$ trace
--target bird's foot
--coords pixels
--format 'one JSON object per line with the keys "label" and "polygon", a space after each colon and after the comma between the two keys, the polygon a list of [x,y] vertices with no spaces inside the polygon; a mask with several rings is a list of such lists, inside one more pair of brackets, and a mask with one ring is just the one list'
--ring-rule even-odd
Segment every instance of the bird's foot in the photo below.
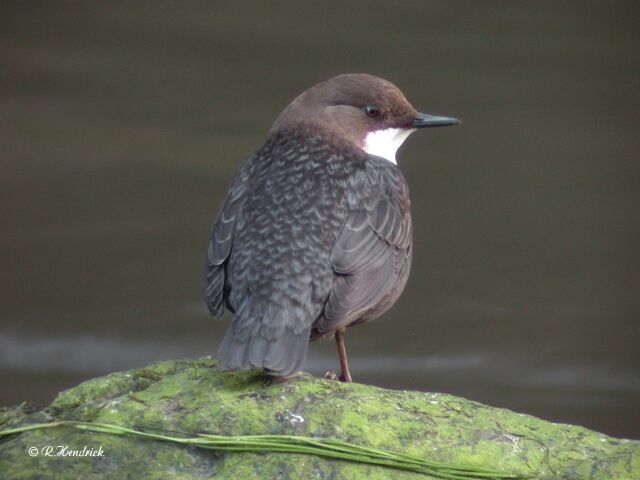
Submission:
{"label": "bird's foot", "polygon": [[353,382],[349,373],[345,374],[338,375],[333,371],[327,371],[323,376],[323,378],[331,380],[334,380],[344,382]]}
{"label": "bird's foot", "polygon": [[327,371],[323,376],[323,378],[331,380],[340,380],[337,374],[333,371]]}

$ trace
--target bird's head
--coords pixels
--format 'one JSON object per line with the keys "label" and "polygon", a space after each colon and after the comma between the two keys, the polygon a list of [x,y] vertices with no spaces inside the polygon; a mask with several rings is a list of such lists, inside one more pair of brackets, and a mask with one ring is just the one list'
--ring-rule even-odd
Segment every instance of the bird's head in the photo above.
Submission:
{"label": "bird's head", "polygon": [[395,154],[397,150],[410,134],[420,128],[455,125],[461,122],[455,118],[431,115],[418,112],[408,101],[398,87],[386,80],[367,74],[343,74],[315,85],[297,97],[278,117],[272,128],[271,133],[286,129],[314,129],[325,133],[338,139],[346,140],[370,154],[380,156],[396,164]]}

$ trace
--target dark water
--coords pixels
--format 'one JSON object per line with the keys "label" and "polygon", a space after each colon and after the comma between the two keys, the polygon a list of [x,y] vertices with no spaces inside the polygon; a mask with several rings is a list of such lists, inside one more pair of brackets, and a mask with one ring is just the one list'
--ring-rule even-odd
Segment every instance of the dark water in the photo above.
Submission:
{"label": "dark water", "polygon": [[[316,82],[341,72],[364,71],[387,77],[399,85],[419,109],[461,117],[463,126],[414,134],[398,155],[412,189],[416,250],[412,278],[399,304],[381,320],[349,331],[347,339],[355,380],[389,387],[447,392],[559,421],[577,423],[615,435],[640,438],[640,33],[638,3],[442,2],[274,2],[266,9],[262,3],[184,2],[3,2],[0,8],[0,259],[0,405],[27,399],[48,403],[56,391],[101,373],[138,366],[156,359],[214,354],[226,324],[209,318],[199,299],[200,272],[211,221],[235,168],[264,141],[272,120],[294,95]],[[338,366],[332,342],[312,345],[307,369],[319,373]]]}

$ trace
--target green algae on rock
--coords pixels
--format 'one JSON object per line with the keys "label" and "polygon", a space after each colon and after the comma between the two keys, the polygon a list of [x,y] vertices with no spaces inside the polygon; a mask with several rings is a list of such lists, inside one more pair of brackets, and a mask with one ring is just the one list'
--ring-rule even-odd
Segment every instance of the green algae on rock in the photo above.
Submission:
{"label": "green algae on rock", "polygon": [[[414,455],[443,463],[478,466],[545,479],[640,479],[640,442],[616,439],[576,426],[556,424],[444,394],[393,391],[359,384],[349,384],[302,375],[284,383],[271,383],[254,372],[226,373],[217,369],[214,360],[206,359],[161,362],[139,369],[121,372],[90,380],[61,393],[47,409],[39,410],[28,404],[0,410],[0,430],[26,424],[65,420],[108,423],[129,427],[187,432],[205,432],[223,435],[283,434],[336,439],[365,446]],[[204,479],[208,478],[251,479],[274,478],[289,479],[428,479],[421,474],[313,456],[278,453],[222,453],[126,436],[62,429],[47,429],[27,432],[0,439],[0,471],[6,479],[112,479]],[[29,449],[49,446],[66,445],[71,449],[102,448],[104,455],[92,457],[29,456]]]}

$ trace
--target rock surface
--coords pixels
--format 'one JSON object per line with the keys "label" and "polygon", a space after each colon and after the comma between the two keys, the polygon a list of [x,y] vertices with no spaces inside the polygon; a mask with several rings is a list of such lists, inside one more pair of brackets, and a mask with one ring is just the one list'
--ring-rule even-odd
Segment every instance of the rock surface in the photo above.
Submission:
{"label": "rock surface", "polygon": [[[640,442],[613,438],[576,426],[552,423],[529,416],[444,394],[387,390],[360,384],[349,384],[317,378],[304,374],[284,383],[271,383],[253,372],[229,373],[218,371],[214,359],[167,361],[90,380],[60,394],[49,407],[41,411],[26,403],[18,407],[0,409],[0,429],[27,423],[49,422],[55,419],[89,421],[159,429],[232,435],[253,434],[290,434],[332,438],[388,450],[403,452],[446,463],[478,465],[542,479],[640,479]],[[415,473],[297,454],[220,453],[145,439],[57,428],[27,432],[0,439],[0,477],[4,479],[333,479],[425,479],[430,477]],[[40,453],[47,445],[65,445],[71,449],[102,448],[104,456],[86,457],[29,456],[29,447],[36,447]]]}

